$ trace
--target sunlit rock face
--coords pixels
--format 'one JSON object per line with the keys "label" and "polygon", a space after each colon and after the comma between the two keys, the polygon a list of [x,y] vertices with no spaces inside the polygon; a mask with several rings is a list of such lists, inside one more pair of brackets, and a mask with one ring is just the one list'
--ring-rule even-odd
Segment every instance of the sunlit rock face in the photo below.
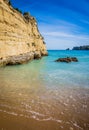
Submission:
{"label": "sunlit rock face", "polygon": [[[13,60],[12,56],[13,57],[20,57],[18,60],[18,64],[20,60],[20,64],[21,63],[21,55],[25,55],[26,54],[24,61],[25,59],[25,61],[29,59],[29,60],[33,58],[34,58],[34,54],[37,52],[38,54],[39,52],[41,56],[47,55],[46,45],[45,44],[44,40],[39,31],[37,25],[37,23],[34,17],[33,17],[28,13],[24,13],[24,15],[23,15],[18,11],[11,6],[9,0],[1,0],[0,3],[0,64],[9,64],[9,60],[7,59]],[[31,51],[31,58],[28,58],[29,54]],[[28,53],[28,57],[27,55]],[[15,62],[14,63],[15,65]]]}

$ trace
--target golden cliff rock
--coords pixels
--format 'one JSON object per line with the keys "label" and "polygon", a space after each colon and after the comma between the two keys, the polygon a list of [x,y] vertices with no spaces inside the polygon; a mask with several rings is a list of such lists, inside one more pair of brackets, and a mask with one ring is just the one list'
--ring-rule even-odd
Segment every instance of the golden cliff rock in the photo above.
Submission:
{"label": "golden cliff rock", "polygon": [[7,0],[1,0],[0,3],[0,66],[4,65],[13,64],[21,64],[30,60],[34,59],[41,58],[41,56],[46,56],[48,54],[46,48],[46,46],[44,40],[39,31],[37,25],[37,23],[34,17],[30,16],[29,13],[24,13],[24,15],[20,13],[20,12],[15,9],[10,5],[9,4]]}

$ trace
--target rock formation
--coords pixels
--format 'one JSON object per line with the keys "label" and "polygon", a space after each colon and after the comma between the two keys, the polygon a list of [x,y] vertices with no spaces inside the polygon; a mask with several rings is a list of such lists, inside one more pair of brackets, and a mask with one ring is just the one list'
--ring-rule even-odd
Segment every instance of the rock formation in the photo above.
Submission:
{"label": "rock formation", "polygon": [[73,61],[74,62],[78,62],[78,59],[75,57],[67,57],[65,58],[60,58],[55,61],[56,62],[64,62],[68,63]]}
{"label": "rock formation", "polygon": [[40,56],[46,56],[48,54],[46,49],[46,45],[45,44],[44,39],[41,35],[38,29],[36,19],[33,17],[28,13],[24,13],[24,15],[19,12],[19,11],[15,9],[10,5],[10,1],[8,0],[0,0],[0,65],[15,64],[20,64],[33,59],[38,59],[42,57]]}
{"label": "rock formation", "polygon": [[70,50],[70,48],[65,49],[68,50]]}

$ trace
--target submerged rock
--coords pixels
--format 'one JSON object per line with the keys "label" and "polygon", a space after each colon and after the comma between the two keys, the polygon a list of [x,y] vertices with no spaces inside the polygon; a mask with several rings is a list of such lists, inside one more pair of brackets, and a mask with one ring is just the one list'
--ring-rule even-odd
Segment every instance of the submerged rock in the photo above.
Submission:
{"label": "submerged rock", "polygon": [[78,59],[75,57],[68,57],[64,58],[59,58],[56,60],[54,61],[57,62],[64,62],[68,63],[73,61],[74,62],[78,62]]}
{"label": "submerged rock", "polygon": [[71,61],[78,62],[78,59],[75,57],[70,58],[73,60]]}

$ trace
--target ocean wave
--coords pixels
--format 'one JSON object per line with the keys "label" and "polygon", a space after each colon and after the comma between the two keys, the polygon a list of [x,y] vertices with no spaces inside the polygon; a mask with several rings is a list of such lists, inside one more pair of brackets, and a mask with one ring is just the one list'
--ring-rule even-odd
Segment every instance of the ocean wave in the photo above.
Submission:
{"label": "ocean wave", "polygon": [[50,117],[42,119],[38,118],[35,116],[30,116],[33,118],[39,121],[52,121],[60,123],[64,122],[62,120],[56,119],[52,117]]}
{"label": "ocean wave", "polygon": [[56,119],[52,117],[44,118],[42,118],[42,119],[37,116],[47,116],[34,111],[29,111],[33,114],[35,114],[31,116],[23,114],[19,114],[15,112],[12,111],[12,112],[4,110],[1,110],[0,108],[0,112],[2,112],[6,113],[10,115],[17,116],[25,117],[26,118],[30,118],[28,119],[32,118],[39,121],[54,121],[60,123],[62,123],[62,120]]}
{"label": "ocean wave", "polygon": [[18,116],[18,114],[14,112],[10,112],[5,110],[1,110],[0,108],[0,112],[3,112],[11,115]]}

